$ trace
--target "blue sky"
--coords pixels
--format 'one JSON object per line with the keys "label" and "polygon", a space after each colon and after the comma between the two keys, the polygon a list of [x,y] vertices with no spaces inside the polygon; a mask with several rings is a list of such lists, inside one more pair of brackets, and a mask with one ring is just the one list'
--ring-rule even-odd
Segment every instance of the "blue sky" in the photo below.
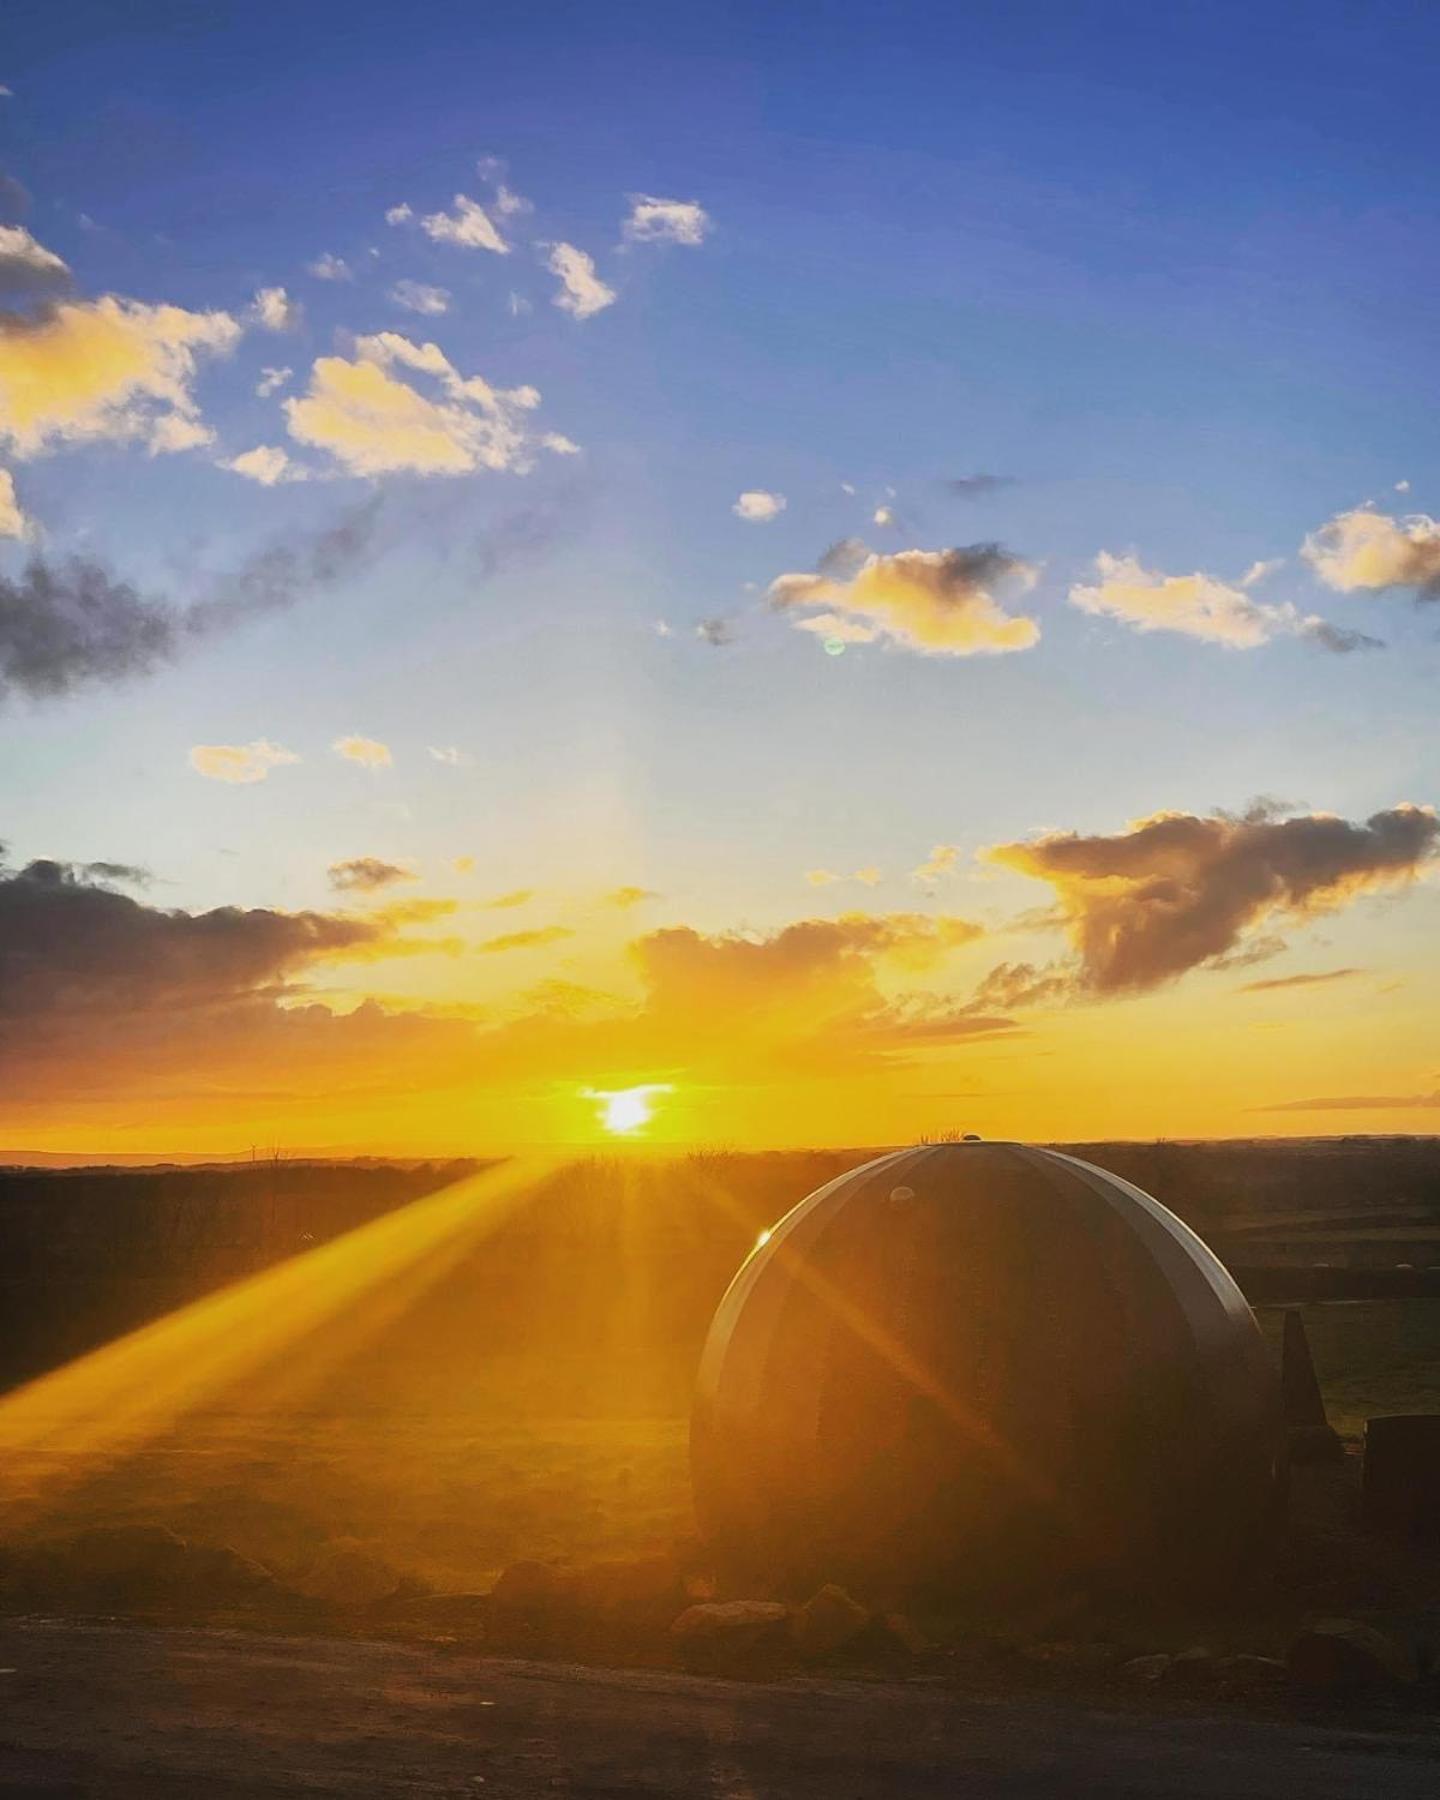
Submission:
{"label": "blue sky", "polygon": [[[112,430],[3,455],[26,523],[0,570],[79,552],[183,608],[268,545],[299,543],[378,502],[371,549],[334,583],[195,641],[146,677],[0,701],[0,833],[14,858],[115,859],[154,870],[153,905],[333,907],[332,865],[362,854],[389,859],[449,896],[455,857],[476,859],[467,882],[569,895],[633,883],[661,894],[661,915],[703,933],[773,932],[818,910],[952,908],[998,922],[1046,898],[1035,882],[973,862],[977,850],[1048,830],[1113,835],[1154,812],[1240,809],[1257,793],[1351,820],[1436,797],[1433,698],[1437,615],[1425,599],[1434,477],[1436,210],[1428,112],[1440,20],[1424,6],[493,6],[12,5],[0,69],[0,161],[31,196],[13,222],[70,268],[77,302],[109,294],[235,321],[234,341],[197,357],[185,399],[206,440],[160,455]],[[377,365],[379,333],[440,349],[454,373],[542,396],[521,423],[578,445],[455,478],[416,466],[365,474],[285,423],[319,361]],[[766,592],[849,537],[880,559],[998,542],[1013,560],[992,597],[1040,631],[1023,654],[942,654],[880,631],[851,587],[828,596],[853,634],[837,655]],[[1146,610],[1167,577],[1218,583],[1221,624],[1164,630]],[[1303,542],[1357,513],[1382,519],[1386,579],[1363,577],[1348,537],[1327,566]],[[268,741],[300,758],[248,783],[205,779],[189,752]],[[551,245],[583,251],[612,297],[586,316],[557,308]],[[467,195],[504,231],[508,254],[438,239],[423,226]],[[692,206],[704,226],[626,241],[634,195]],[[263,444],[308,478],[265,485],[223,465]],[[427,999],[470,976],[414,956],[402,980]],[[329,746],[351,733],[389,746],[384,769],[349,766]],[[1305,620],[1385,642],[1385,648],[1327,652]],[[1139,566],[1128,602],[1095,573],[1100,552]],[[257,325],[252,296],[282,287],[288,328]],[[913,878],[936,844],[960,853],[942,886]],[[784,497],[771,518],[736,517],[743,491]],[[567,946],[588,981],[617,945]],[[1408,1027],[1398,1082],[1430,1079]],[[442,290],[446,309],[418,315],[392,295]],[[874,865],[882,884],[807,881]],[[946,484],[984,473],[1004,481],[961,496]],[[435,392],[391,356],[386,376]]]}

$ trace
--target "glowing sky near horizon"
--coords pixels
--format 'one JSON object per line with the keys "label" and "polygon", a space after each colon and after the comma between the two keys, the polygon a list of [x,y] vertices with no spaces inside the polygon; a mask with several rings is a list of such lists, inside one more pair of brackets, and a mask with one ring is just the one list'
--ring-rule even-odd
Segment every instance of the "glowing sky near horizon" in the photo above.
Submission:
{"label": "glowing sky near horizon", "polygon": [[1431,1129],[1440,1109],[1435,693],[1440,580],[1427,72],[1440,21],[1400,6],[897,5],[878,33],[858,6],[412,6],[184,6],[20,3],[7,10],[0,79],[0,1150],[230,1151],[244,1146],[438,1153],[583,1142],[888,1143],[951,1127],[1036,1138]]}

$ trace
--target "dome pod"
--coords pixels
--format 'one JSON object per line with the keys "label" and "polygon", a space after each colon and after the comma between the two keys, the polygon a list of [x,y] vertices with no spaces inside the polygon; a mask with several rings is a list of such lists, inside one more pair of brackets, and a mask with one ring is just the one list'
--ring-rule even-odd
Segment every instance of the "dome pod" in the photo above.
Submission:
{"label": "dome pod", "polygon": [[862,1583],[926,1582],[964,1591],[1103,1577],[1128,1585],[1220,1579],[1238,1573],[1262,1546],[1274,1509],[1282,1437],[1277,1376],[1248,1304],[1223,1265],[1181,1220],[1132,1184],[1068,1155],[1017,1144],[967,1142],[896,1151],[841,1176],[795,1206],[748,1258],[718,1307],[702,1357],[692,1427],[692,1462],[699,1524],[726,1566],[785,1585],[839,1577]]}

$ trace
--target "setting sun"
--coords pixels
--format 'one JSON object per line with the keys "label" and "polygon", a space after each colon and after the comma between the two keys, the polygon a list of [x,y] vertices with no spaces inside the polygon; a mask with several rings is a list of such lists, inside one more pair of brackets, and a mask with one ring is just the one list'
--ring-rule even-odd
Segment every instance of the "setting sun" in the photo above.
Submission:
{"label": "setting sun", "polygon": [[621,1090],[587,1090],[586,1097],[599,1103],[600,1122],[608,1133],[621,1136],[635,1134],[649,1124],[653,1116],[651,1096],[673,1091],[668,1084],[647,1084]]}

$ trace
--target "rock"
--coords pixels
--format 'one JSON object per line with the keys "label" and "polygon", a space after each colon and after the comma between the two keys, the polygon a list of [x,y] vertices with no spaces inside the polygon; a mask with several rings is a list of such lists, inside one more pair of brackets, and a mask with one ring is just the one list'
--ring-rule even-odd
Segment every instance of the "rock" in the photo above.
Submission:
{"label": "rock", "polygon": [[746,1633],[762,1635],[784,1629],[789,1619],[789,1610],[783,1603],[751,1600],[697,1603],[686,1609],[675,1619],[670,1628],[671,1636],[680,1641],[704,1641]]}
{"label": "rock", "polygon": [[166,1527],[155,1526],[93,1527],[53,1546],[67,1574],[78,1583],[116,1584],[144,1587],[151,1590],[175,1587],[187,1555],[187,1542]]}
{"label": "rock", "polygon": [[842,1588],[833,1584],[825,1584],[791,1616],[791,1634],[800,1654],[807,1659],[823,1658],[844,1647],[865,1631],[870,1621],[870,1613]]}
{"label": "rock", "polygon": [[1244,1652],[1214,1659],[1213,1673],[1223,1691],[1236,1694],[1256,1694],[1275,1690],[1285,1685],[1289,1678],[1289,1669],[1283,1660]]}
{"label": "rock", "polygon": [[883,1649],[897,1649],[909,1655],[922,1655],[931,1648],[928,1638],[908,1615],[898,1612],[877,1614],[872,1621],[872,1631],[877,1641],[877,1647]]}
{"label": "rock", "polygon": [[491,1612],[497,1620],[534,1623],[549,1622],[562,1613],[574,1609],[575,1581],[571,1574],[553,1565],[534,1560],[523,1560],[505,1567],[490,1593]]}
{"label": "rock", "polygon": [[599,1627],[612,1632],[648,1634],[664,1630],[686,1606],[688,1598],[675,1562],[667,1556],[595,1564],[578,1572],[574,1581],[573,1596],[580,1612]]}
{"label": "rock", "polygon": [[1174,1656],[1167,1674],[1171,1679],[1186,1680],[1202,1680],[1213,1674],[1216,1659],[1208,1649],[1202,1646],[1192,1646]]}
{"label": "rock", "polygon": [[189,1545],[180,1572],[186,1595],[201,1600],[237,1600],[256,1597],[277,1588],[276,1578],[267,1567],[229,1546]]}
{"label": "rock", "polygon": [[402,1587],[404,1578],[395,1568],[355,1538],[341,1538],[324,1545],[308,1569],[292,1583],[296,1591],[331,1606],[346,1609],[364,1608],[391,1598]]}
{"label": "rock", "polygon": [[1168,1675],[1174,1660],[1169,1654],[1157,1653],[1139,1656],[1123,1663],[1123,1672],[1134,1680],[1152,1684],[1158,1682]]}
{"label": "rock", "polygon": [[1305,1687],[1329,1690],[1348,1688],[1407,1685],[1416,1682],[1417,1670],[1410,1650],[1373,1628],[1348,1618],[1323,1619],[1300,1633],[1291,1645],[1286,1659],[1293,1680]]}
{"label": "rock", "polygon": [[687,1667],[715,1672],[760,1672],[779,1661],[788,1640],[789,1608],[774,1601],[705,1602],[690,1606],[673,1621],[669,1636]]}
{"label": "rock", "polygon": [[275,1578],[267,1568],[229,1546],[193,1545],[163,1526],[94,1527],[69,1538],[40,1542],[16,1553],[8,1584],[18,1597],[83,1606],[143,1607],[159,1605],[201,1608],[253,1598],[276,1588]]}
{"label": "rock", "polygon": [[1118,1653],[1112,1645],[1091,1641],[1059,1640],[1032,1644],[1024,1647],[1020,1653],[1025,1660],[1050,1666],[1078,1670],[1091,1670],[1112,1666],[1118,1659]]}

